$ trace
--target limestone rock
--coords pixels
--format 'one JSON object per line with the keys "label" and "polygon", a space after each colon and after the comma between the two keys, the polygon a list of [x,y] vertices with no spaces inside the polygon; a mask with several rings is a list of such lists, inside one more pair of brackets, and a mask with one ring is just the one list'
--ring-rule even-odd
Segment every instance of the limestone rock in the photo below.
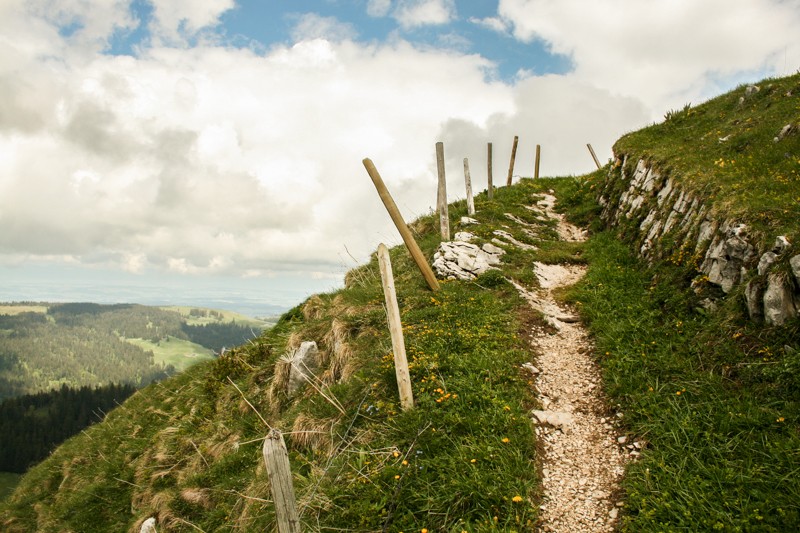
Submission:
{"label": "limestone rock", "polygon": [[502,255],[506,253],[504,249],[501,248],[490,243],[485,243],[481,248],[486,252],[490,254],[497,255]]}
{"label": "limestone rock", "polygon": [[772,273],[768,277],[768,281],[767,288],[764,294],[764,315],[766,323],[772,325],[781,325],[787,320],[796,316],[797,312],[792,286],[779,274]]}
{"label": "limestone rock", "polygon": [[457,232],[454,237],[454,241],[465,242],[471,242],[475,237],[475,235],[469,232]]}
{"label": "limestone rock", "polygon": [[291,365],[288,384],[288,393],[291,397],[306,382],[312,380],[319,370],[319,351],[316,342],[312,341],[301,342],[301,347],[290,355],[289,360]]}
{"label": "limestone rock", "polygon": [[471,280],[500,263],[500,253],[492,253],[468,242],[453,241],[455,242],[442,242],[434,256],[433,267],[439,277],[447,279]]}
{"label": "limestone rock", "polygon": [[540,424],[547,424],[562,430],[569,426],[573,423],[573,417],[570,413],[564,412],[548,411],[532,410],[531,413]]}
{"label": "limestone rock", "polygon": [[755,256],[755,249],[745,238],[747,234],[747,225],[739,224],[728,228],[722,237],[717,236],[712,242],[706,254],[701,270],[706,273],[710,282],[720,286],[725,293],[729,292],[734,286],[740,282],[745,266]]}
{"label": "limestone rock", "polygon": [[779,142],[785,138],[788,135],[794,132],[796,128],[791,124],[786,124],[781,130],[778,134],[773,140],[775,143]]}
{"label": "limestone rock", "polygon": [[540,370],[531,363],[527,362],[529,363],[523,363],[522,368],[530,372],[531,374],[536,375],[540,374]]}
{"label": "limestone rock", "polygon": [[757,269],[758,275],[761,276],[765,274],[769,269],[769,267],[777,260],[777,256],[773,251],[768,251],[761,256]]}
{"label": "limestone rock", "polygon": [[464,216],[466,217],[461,217],[460,222],[460,224],[466,226],[466,225],[470,225],[479,224],[479,221],[473,218]]}
{"label": "limestone rock", "polygon": [[759,322],[764,319],[763,303],[764,289],[760,280],[754,279],[748,283],[745,289],[745,298],[746,304],[750,318]]}
{"label": "limestone rock", "polygon": [[798,286],[800,286],[800,254],[794,256],[790,259],[789,263]]}
{"label": "limestone rock", "polygon": [[791,244],[788,239],[784,236],[778,236],[773,246],[772,251],[777,254],[780,254],[791,247]]}
{"label": "limestone rock", "polygon": [[140,529],[140,533],[157,533],[156,526],[156,518],[150,517],[143,522]]}

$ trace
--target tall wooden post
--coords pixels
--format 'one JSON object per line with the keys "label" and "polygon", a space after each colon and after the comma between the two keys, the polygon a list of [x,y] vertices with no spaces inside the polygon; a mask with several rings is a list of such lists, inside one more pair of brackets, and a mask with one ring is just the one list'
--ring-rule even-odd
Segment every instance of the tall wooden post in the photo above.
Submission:
{"label": "tall wooden post", "polygon": [[465,184],[466,188],[468,215],[475,215],[475,208],[470,174],[468,158],[464,158],[463,161],[464,166]]}
{"label": "tall wooden post", "polygon": [[450,241],[449,218],[446,185],[444,151],[443,142],[436,142],[436,149],[438,181],[437,198],[437,212],[439,212],[441,237],[443,241]]}
{"label": "tall wooden post", "polygon": [[276,429],[272,429],[265,440],[262,450],[268,476],[270,481],[272,497],[275,505],[276,519],[279,533],[301,533],[300,522],[297,510],[293,485],[287,449],[281,432]]}
{"label": "tall wooden post", "polygon": [[387,317],[389,325],[397,381],[402,409],[406,410],[414,407],[414,403],[409,371],[402,330],[402,326],[396,294],[389,252],[382,242],[378,247],[378,258],[387,312]]}
{"label": "tall wooden post", "polygon": [[513,169],[514,169],[516,153],[518,144],[518,136],[514,136],[510,161],[506,185],[511,187],[512,181]]}
{"label": "tall wooden post", "polygon": [[587,143],[587,147],[598,169],[600,169],[601,165],[590,143]]}
{"label": "tall wooden post", "polygon": [[488,144],[488,161],[487,165],[488,169],[488,183],[487,196],[490,201],[493,197],[493,184],[492,169],[493,163],[492,144],[490,141]]}
{"label": "tall wooden post", "polygon": [[434,273],[428,263],[408,227],[405,223],[396,205],[375,166],[369,158],[364,158],[363,163],[383,203],[400,234],[408,250],[431,290],[435,291],[439,290],[439,285]]}
{"label": "tall wooden post", "polygon": [[534,179],[538,179],[539,175],[540,157],[540,145],[537,144],[536,147],[535,156],[535,160]]}

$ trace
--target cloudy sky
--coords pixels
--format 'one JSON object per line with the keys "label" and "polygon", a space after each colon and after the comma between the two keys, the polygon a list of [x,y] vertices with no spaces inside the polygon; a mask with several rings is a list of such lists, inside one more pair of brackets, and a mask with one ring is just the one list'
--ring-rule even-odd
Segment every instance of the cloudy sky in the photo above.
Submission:
{"label": "cloudy sky", "polygon": [[407,219],[429,212],[435,201],[435,142],[444,141],[450,196],[463,197],[463,157],[469,157],[477,189],[486,188],[486,142],[493,142],[496,174],[504,174],[514,134],[520,137],[516,175],[532,175],[534,146],[541,143],[543,175],[582,174],[594,167],[584,145],[589,141],[603,161],[611,156],[611,145],[620,135],[660,119],[666,110],[701,101],[745,82],[793,73],[800,67],[800,0],[131,0],[0,0],[0,275],[6,300],[37,297],[14,287],[33,287],[40,281],[91,280],[95,285],[146,282],[165,287],[209,283],[236,284],[267,293],[289,290],[288,300],[339,284],[344,271],[373,251],[379,242],[399,242],[361,163],[364,156],[374,160]]}

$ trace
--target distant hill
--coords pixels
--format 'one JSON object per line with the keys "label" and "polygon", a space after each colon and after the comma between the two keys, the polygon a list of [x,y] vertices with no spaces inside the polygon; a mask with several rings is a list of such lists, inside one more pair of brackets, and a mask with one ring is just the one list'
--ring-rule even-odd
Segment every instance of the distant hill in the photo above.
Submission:
{"label": "distant hill", "polygon": [[211,358],[223,348],[236,346],[259,334],[267,323],[222,311],[198,308],[188,309],[186,317],[176,310],[132,304],[103,305],[92,303],[25,303],[21,304],[0,304],[0,399],[59,388],[64,384],[72,387],[97,386],[112,383],[127,383],[139,387],[184,369],[199,361]]}

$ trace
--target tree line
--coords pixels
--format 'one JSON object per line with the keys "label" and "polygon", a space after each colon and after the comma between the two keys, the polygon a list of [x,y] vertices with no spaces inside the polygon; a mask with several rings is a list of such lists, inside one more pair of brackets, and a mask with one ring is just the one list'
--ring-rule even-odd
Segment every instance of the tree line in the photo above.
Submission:
{"label": "tree line", "polygon": [[135,392],[135,387],[129,384],[112,384],[100,387],[85,387],[73,388],[65,385],[55,390],[8,399],[0,403],[0,471],[23,473],[33,464],[42,460],[57,446],[66,439],[90,425],[103,419],[104,415]]}

